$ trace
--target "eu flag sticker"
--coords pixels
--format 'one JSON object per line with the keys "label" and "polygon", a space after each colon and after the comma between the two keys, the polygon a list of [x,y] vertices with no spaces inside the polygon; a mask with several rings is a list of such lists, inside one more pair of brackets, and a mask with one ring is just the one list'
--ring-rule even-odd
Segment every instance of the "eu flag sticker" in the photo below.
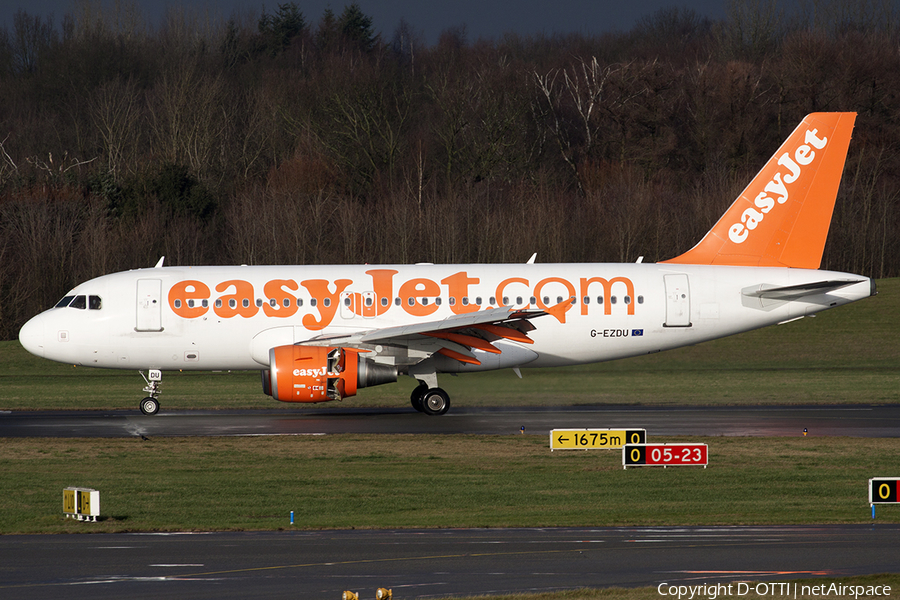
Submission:
{"label": "eu flag sticker", "polygon": [[634,337],[638,337],[643,336],[643,329],[632,329],[631,332],[631,336]]}

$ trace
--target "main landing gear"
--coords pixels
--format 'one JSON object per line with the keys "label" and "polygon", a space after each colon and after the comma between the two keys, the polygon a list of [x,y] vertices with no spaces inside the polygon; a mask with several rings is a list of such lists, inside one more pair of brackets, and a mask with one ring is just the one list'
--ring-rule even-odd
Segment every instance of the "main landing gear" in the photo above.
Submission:
{"label": "main landing gear", "polygon": [[161,383],[161,370],[148,370],[148,375],[144,376],[143,372],[139,372],[147,384],[142,390],[150,395],[144,398],[139,405],[140,410],[144,415],[151,416],[158,413],[160,406],[158,399],[160,392],[159,387]]}
{"label": "main landing gear", "polygon": [[446,391],[437,387],[429,387],[425,382],[421,382],[413,391],[410,398],[412,406],[418,411],[433,416],[442,415],[446,413],[450,406],[450,398]]}

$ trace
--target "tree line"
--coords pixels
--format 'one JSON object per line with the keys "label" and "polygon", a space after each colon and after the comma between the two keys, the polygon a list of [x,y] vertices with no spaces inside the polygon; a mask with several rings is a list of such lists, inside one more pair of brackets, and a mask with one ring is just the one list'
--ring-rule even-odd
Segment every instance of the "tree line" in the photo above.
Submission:
{"label": "tree line", "polygon": [[164,254],[167,265],[459,262],[523,262],[535,251],[542,262],[656,261],[684,252],[700,239],[805,114],[816,111],[859,112],[822,267],[882,278],[900,276],[900,10],[894,2],[874,0],[813,0],[786,14],[768,0],[734,0],[725,20],[710,20],[684,9],[665,9],[644,18],[629,31],[468,39],[464,26],[448,28],[431,46],[404,20],[389,35],[377,32],[357,3],[311,18],[295,3],[281,4],[273,11],[214,20],[175,6],[155,28],[126,2],[105,11],[98,2],[83,1],[60,21],[18,10],[10,28],[0,29],[0,338],[13,339],[24,320],[50,306],[76,283],[113,271],[152,266]]}

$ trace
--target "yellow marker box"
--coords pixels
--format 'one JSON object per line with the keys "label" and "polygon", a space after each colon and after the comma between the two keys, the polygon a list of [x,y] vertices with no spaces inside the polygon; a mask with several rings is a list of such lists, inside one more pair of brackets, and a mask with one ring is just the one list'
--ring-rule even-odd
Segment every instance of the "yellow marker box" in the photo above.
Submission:
{"label": "yellow marker box", "polygon": [[97,521],[100,513],[100,502],[99,491],[87,488],[82,488],[70,487],[63,490],[63,511],[67,518],[72,517],[78,520]]}

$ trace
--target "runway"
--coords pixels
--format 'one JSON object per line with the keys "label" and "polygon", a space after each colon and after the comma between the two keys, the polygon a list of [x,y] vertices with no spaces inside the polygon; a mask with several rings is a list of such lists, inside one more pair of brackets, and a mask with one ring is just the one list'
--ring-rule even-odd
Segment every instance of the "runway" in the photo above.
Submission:
{"label": "runway", "polygon": [[0,414],[0,437],[86,437],[304,435],[350,433],[394,434],[519,434],[525,427],[525,433],[545,435],[553,428],[606,428],[635,427],[648,429],[648,435],[663,436],[697,435],[703,436],[800,436],[805,428],[810,436],[893,437],[900,435],[900,405],[839,405],[832,406],[673,407],[643,406],[614,406],[499,408],[455,408],[445,416],[431,417],[415,412],[412,408],[374,409],[339,407],[316,409],[231,410],[225,411],[163,411],[152,417],[143,416],[137,410],[38,412],[14,411]]}
{"label": "runway", "polygon": [[[339,598],[343,590],[359,591],[360,597],[371,598],[377,586],[391,588],[398,599],[522,593],[581,588],[733,584],[739,581],[785,582],[791,579],[817,577],[830,584],[846,576],[898,571],[900,525],[875,524],[843,526],[482,529],[375,531],[322,531],[0,536],[0,597],[31,598],[85,597],[210,598],[286,597]],[[295,410],[164,411],[151,418],[134,411],[0,412],[0,437],[60,437],[324,435],[346,433],[393,434],[514,434],[547,435],[550,429],[586,427],[643,427],[650,436],[801,436],[805,427],[811,436],[896,437],[900,434],[900,406],[847,405],[839,406],[697,407],[594,406],[586,407],[459,409],[440,417],[429,417],[408,409],[363,409],[347,407]]]}
{"label": "runway", "polygon": [[0,536],[0,596],[27,599],[72,597],[111,598],[203,598],[298,597],[339,599],[343,590],[357,591],[361,598],[373,598],[377,587],[391,588],[395,598],[429,598],[466,595],[528,593],[581,588],[733,584],[742,581],[785,582],[799,578],[819,577],[824,582],[837,582],[848,576],[895,571],[900,558],[899,525],[858,526],[594,528],[275,532],[250,533]]}

